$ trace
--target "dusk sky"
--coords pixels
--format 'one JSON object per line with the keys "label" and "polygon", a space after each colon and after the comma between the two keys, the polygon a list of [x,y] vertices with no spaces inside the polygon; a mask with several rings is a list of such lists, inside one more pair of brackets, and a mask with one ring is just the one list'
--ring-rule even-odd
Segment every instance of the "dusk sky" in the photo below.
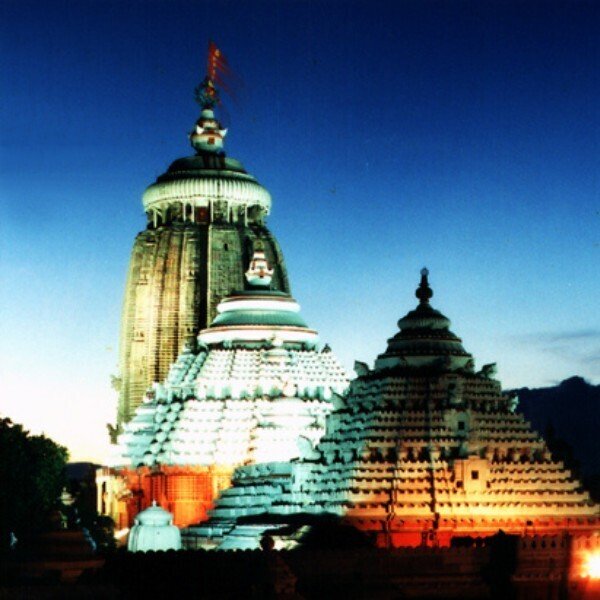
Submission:
{"label": "dusk sky", "polygon": [[72,460],[101,459],[107,440],[105,423],[115,421],[117,396],[110,386],[110,375],[117,372],[119,324],[127,264],[135,235],[145,226],[140,195],[177,157],[193,154],[186,138],[199,113],[192,91],[204,76],[208,40],[213,38],[243,81],[234,99],[225,96],[220,118],[230,128],[225,147],[273,194],[273,210],[268,223],[283,248],[295,298],[301,303],[304,316],[350,370],[355,359],[371,363],[397,329],[396,321],[416,304],[414,293],[422,266],[429,267],[434,306],[446,314],[478,365],[495,361],[504,388],[547,386],[576,374],[600,384],[600,2],[403,2],[43,1],[4,0],[0,5],[1,94],[0,153],[0,413],[69,447]]}

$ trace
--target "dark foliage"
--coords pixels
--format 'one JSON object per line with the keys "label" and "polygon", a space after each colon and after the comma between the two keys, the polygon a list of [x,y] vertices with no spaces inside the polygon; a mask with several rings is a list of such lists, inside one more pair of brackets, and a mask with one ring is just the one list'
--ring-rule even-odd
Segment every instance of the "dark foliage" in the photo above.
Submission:
{"label": "dark foliage", "polygon": [[13,533],[19,541],[19,545],[23,545],[32,536],[46,528],[51,511],[59,507],[61,492],[65,483],[64,470],[68,454],[66,449],[43,435],[31,436],[21,425],[15,424],[8,418],[0,419],[0,552],[8,551]]}
{"label": "dark foliage", "polygon": [[110,517],[99,515],[96,509],[96,496],[97,492],[95,480],[95,475],[98,465],[91,463],[68,463],[66,470],[68,485],[68,490],[74,500],[73,505],[67,511],[70,528],[86,528],[94,541],[98,552],[102,555],[108,555],[115,551],[116,547],[114,536],[114,522]]}
{"label": "dark foliage", "polygon": [[257,596],[255,590],[259,587],[264,576],[264,553],[259,551],[228,552],[180,551],[134,553],[118,550],[106,563],[105,567],[97,577],[97,582],[114,584],[123,598],[138,599],[165,597],[196,598],[243,598],[266,597],[261,595]]}
{"label": "dark foliage", "polygon": [[241,518],[237,521],[241,524],[252,524],[256,523],[273,525],[268,533],[275,535],[282,535],[298,539],[303,548],[333,549],[342,548],[361,548],[374,546],[374,539],[367,534],[344,522],[339,516],[331,514],[320,514],[302,513],[287,515],[283,518],[279,515],[265,513]]}
{"label": "dark foliage", "polygon": [[327,549],[344,549],[374,547],[373,539],[369,537],[366,533],[359,530],[352,526],[343,523],[338,517],[326,515],[322,518],[313,519],[308,529],[301,539],[301,546],[304,548]]}

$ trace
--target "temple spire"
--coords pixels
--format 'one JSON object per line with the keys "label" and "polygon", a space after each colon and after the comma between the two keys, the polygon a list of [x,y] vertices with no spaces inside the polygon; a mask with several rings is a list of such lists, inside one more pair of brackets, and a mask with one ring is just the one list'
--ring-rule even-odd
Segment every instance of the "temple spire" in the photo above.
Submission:
{"label": "temple spire", "polygon": [[427,268],[423,268],[421,271],[421,279],[420,284],[415,293],[416,297],[420,300],[421,305],[429,304],[429,301],[433,295],[433,292],[429,285],[428,278],[429,272]]}

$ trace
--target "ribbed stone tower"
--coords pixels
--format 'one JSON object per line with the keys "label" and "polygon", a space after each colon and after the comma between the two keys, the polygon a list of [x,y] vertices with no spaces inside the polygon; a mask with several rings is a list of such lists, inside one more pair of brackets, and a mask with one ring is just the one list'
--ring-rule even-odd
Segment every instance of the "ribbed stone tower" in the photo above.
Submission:
{"label": "ribbed stone tower", "polygon": [[270,194],[244,168],[240,162],[224,155],[223,143],[226,132],[214,115],[218,96],[212,80],[207,77],[197,89],[197,98],[202,113],[189,137],[196,154],[175,161],[143,194],[143,204],[148,220],[146,229],[138,234],[134,243],[127,278],[120,337],[120,367],[117,430],[131,418],[149,386],[154,382],[163,380],[170,366],[187,342],[194,343],[198,331],[208,326],[216,315],[216,308],[221,299],[235,289],[243,289],[244,273],[258,240],[273,270],[272,288],[287,293],[290,289],[280,246],[264,224],[271,207]]}

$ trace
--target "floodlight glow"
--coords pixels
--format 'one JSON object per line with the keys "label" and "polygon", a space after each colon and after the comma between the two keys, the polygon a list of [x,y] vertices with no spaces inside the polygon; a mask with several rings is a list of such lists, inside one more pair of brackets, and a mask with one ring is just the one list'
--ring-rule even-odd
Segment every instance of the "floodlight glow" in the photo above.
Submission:
{"label": "floodlight glow", "polygon": [[114,532],[114,537],[117,541],[125,537],[129,532],[129,528],[124,528],[122,529]]}
{"label": "floodlight glow", "polygon": [[588,577],[592,579],[600,579],[600,551],[596,551],[588,554],[585,559],[584,567],[583,576]]}

